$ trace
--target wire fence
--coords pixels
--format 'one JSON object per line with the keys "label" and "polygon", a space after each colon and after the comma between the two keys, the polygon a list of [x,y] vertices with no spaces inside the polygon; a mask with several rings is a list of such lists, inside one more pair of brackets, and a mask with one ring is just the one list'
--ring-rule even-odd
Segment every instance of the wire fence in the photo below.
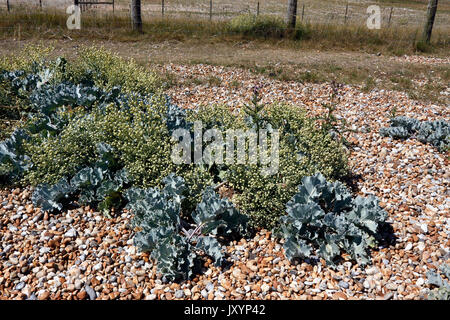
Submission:
{"label": "wire fence", "polygon": [[[422,25],[425,21],[427,0],[404,1],[403,3],[395,2],[360,0],[337,1],[298,0],[297,20],[304,23],[365,24],[369,14],[367,10],[368,6],[374,4],[379,5],[381,10],[381,21],[384,26],[399,25],[409,26]],[[285,18],[288,0],[204,0],[141,0],[143,22],[153,17],[169,17],[200,19],[221,20],[228,19],[241,14],[270,15],[275,15]],[[43,10],[50,8],[64,10],[72,4],[79,4],[83,12],[93,12],[97,15],[106,14],[112,14],[119,16],[130,15],[130,0],[0,0],[0,9],[11,12],[15,10],[39,8]],[[440,4],[442,8],[438,8],[438,12],[435,22],[435,26],[448,27],[450,23],[450,1],[447,0]]]}

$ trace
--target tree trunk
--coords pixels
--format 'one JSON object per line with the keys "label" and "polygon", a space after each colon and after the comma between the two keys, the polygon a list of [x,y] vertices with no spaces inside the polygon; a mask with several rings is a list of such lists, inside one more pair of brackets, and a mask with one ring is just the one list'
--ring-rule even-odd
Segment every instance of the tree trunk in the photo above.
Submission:
{"label": "tree trunk", "polygon": [[287,18],[287,22],[288,28],[295,28],[296,24],[297,10],[297,0],[289,0],[288,7]]}
{"label": "tree trunk", "polygon": [[437,9],[438,1],[439,0],[429,0],[427,11],[427,20],[425,26],[423,35],[423,39],[426,43],[430,43],[433,26]]}
{"label": "tree trunk", "polygon": [[132,29],[138,31],[138,32],[142,32],[142,27],[141,8],[141,1],[139,0],[132,0],[131,3],[131,15],[132,25]]}

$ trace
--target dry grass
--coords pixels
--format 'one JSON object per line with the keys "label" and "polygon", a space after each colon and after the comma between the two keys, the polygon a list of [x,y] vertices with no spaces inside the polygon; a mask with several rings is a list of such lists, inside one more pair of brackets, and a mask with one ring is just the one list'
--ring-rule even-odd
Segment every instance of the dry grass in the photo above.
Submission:
{"label": "dry grass", "polygon": [[[55,40],[58,53],[73,54],[75,48],[81,44],[103,45],[127,57],[132,57],[145,64],[181,63],[186,64],[202,63],[241,67],[282,80],[308,82],[335,81],[359,85],[366,91],[375,87],[407,91],[411,96],[420,100],[448,103],[448,97],[439,93],[449,86],[449,64],[431,65],[393,61],[392,56],[420,54],[425,50],[428,56],[447,57],[450,47],[450,31],[441,25],[450,15],[450,1],[440,3],[436,27],[433,32],[432,45],[418,48],[418,41],[421,31],[420,19],[412,20],[412,24],[402,24],[399,16],[391,27],[378,30],[370,30],[352,18],[347,25],[330,18],[329,23],[319,22],[306,22],[300,25],[300,37],[293,39],[291,35],[281,32],[263,32],[259,36],[233,31],[228,21],[189,18],[185,15],[171,15],[167,18],[145,16],[150,5],[157,6],[160,1],[144,1],[144,34],[131,32],[128,15],[99,14],[93,10],[83,13],[82,30],[69,31],[66,27],[67,15],[54,8],[42,11],[16,8],[9,14],[2,13],[0,17],[0,53],[14,53],[22,43]],[[401,8],[409,13],[401,18],[423,15],[424,1],[386,1],[378,1],[383,6],[394,5],[397,16]],[[325,3],[331,4],[331,8],[342,7],[343,2],[334,0],[314,1],[306,0],[306,6],[324,11]],[[198,6],[201,0],[180,0],[174,12]],[[261,2],[264,8],[273,6],[274,13],[286,4],[280,2],[269,0]],[[201,82],[217,83],[217,78],[191,79],[194,83]],[[364,10],[369,2],[362,0],[351,4]],[[177,75],[166,75],[168,85],[177,83]],[[125,2],[119,1],[119,10]],[[165,0],[168,5],[175,2]],[[235,0],[229,0],[222,3],[230,3]],[[257,2],[251,0],[249,6]]]}
{"label": "dry grass", "polygon": [[[9,14],[0,16],[0,38],[21,40],[32,39],[63,39],[86,40],[100,40],[132,42],[190,41],[194,41],[211,43],[232,42],[261,39],[278,46],[296,49],[340,50],[389,53],[399,55],[416,52],[420,29],[409,26],[394,26],[377,30],[370,30],[364,26],[352,24],[315,23],[300,24],[296,39],[283,32],[274,32],[269,28],[257,35],[235,32],[227,21],[215,21],[181,18],[172,18],[168,19],[156,18],[144,21],[144,33],[140,34],[130,31],[130,23],[128,18],[109,15],[96,16],[89,12],[83,15],[81,30],[67,30],[66,25],[67,15],[63,14],[57,10],[33,11],[27,10],[17,10]],[[450,33],[446,30],[436,28],[433,34],[432,47],[420,48],[432,53],[445,55],[449,48],[450,40]]]}
{"label": "dry grass", "polygon": [[[124,57],[134,58],[138,63],[159,70],[164,70],[159,66],[171,63],[178,64],[208,64],[243,68],[266,76],[284,81],[313,82],[328,82],[334,80],[340,83],[346,83],[360,86],[364,90],[370,90],[374,88],[404,91],[417,100],[445,104],[450,103],[449,96],[440,93],[450,86],[450,63],[424,64],[388,55],[354,51],[331,50],[323,51],[312,49],[299,50],[291,47],[284,48],[278,45],[262,41],[221,42],[215,43],[204,42],[200,44],[197,40],[177,41],[168,41],[155,43],[141,42],[124,42],[101,40],[71,40],[65,39],[45,42],[55,47],[54,56],[63,55],[70,58],[76,53],[78,48],[85,45],[102,46]],[[180,79],[177,74],[162,72],[166,86],[200,84],[219,85],[219,80],[212,75],[201,78]],[[15,54],[25,45],[36,41],[32,40],[23,41],[5,40],[0,42],[0,55]],[[239,87],[239,82],[230,85]]]}
{"label": "dry grass", "polygon": [[[302,15],[303,4],[305,8],[304,17],[305,22],[316,23],[321,23],[333,21],[333,23],[344,23],[344,19],[347,2],[349,6],[347,16],[347,22],[362,24],[367,17],[366,10],[369,5],[377,4],[381,7],[383,23],[387,23],[391,7],[394,8],[391,23],[395,25],[407,24],[411,26],[422,26],[428,0],[352,0],[348,1],[336,0],[301,0],[299,4],[299,15]],[[260,13],[285,16],[288,0],[213,0],[213,19],[225,19],[243,13],[256,13],[257,3],[260,2]],[[209,0],[165,0],[165,15],[170,17],[209,18]],[[450,24],[450,0],[440,0],[438,14],[436,18],[436,26],[443,29]],[[161,0],[143,0],[142,5],[143,16],[153,18],[161,15]],[[62,10],[74,2],[71,0],[42,0],[44,9],[54,8]],[[120,15],[128,15],[130,0],[115,0],[115,14]],[[38,0],[15,0],[10,2],[14,10],[18,5],[36,9],[38,5]],[[89,9],[100,14],[104,12],[110,13],[112,10],[111,6],[98,5]]]}

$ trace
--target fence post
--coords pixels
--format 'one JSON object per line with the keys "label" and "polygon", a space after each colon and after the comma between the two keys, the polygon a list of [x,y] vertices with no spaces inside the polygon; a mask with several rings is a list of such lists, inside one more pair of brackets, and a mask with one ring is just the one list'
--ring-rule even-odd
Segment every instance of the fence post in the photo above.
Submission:
{"label": "fence post", "polygon": [[347,21],[348,7],[348,3],[347,1],[346,7],[345,16],[344,22],[346,25]]}
{"label": "fence post", "polygon": [[393,11],[393,7],[391,7],[391,8],[388,21],[388,27],[390,27],[391,23],[391,19]]}
{"label": "fence post", "polygon": [[259,16],[260,12],[260,2],[257,2],[257,16]]}
{"label": "fence post", "polygon": [[162,0],[162,10],[161,8],[162,12],[162,16],[164,16],[165,10],[165,5],[164,0]]}
{"label": "fence post", "polygon": [[9,0],[6,0],[7,7],[7,11],[10,12],[10,7]]}
{"label": "fence post", "polygon": [[211,22],[212,19],[212,0],[210,0],[210,7],[209,16]]}
{"label": "fence post", "polygon": [[303,22],[305,10],[305,5],[303,2],[302,11],[302,17],[301,21]]}
{"label": "fence post", "polygon": [[131,3],[131,15],[132,25],[132,29],[141,33],[142,33],[142,26],[141,7],[141,0],[132,0]]}
{"label": "fence post", "polygon": [[429,0],[427,8],[427,17],[426,22],[423,33],[423,40],[428,44],[430,43],[433,26],[437,9],[438,4],[438,0]]}

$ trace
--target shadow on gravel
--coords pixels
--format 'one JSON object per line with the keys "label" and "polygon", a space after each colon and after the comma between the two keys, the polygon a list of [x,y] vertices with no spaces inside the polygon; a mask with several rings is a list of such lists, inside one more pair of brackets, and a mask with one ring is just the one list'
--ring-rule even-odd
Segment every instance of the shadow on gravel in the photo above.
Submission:
{"label": "shadow on gravel", "polygon": [[350,173],[342,179],[345,185],[350,189],[352,193],[356,193],[359,191],[358,184],[359,181],[363,181],[363,176],[360,174],[356,174]]}
{"label": "shadow on gravel", "polygon": [[395,236],[393,228],[391,223],[385,222],[381,224],[380,224],[378,228],[378,231],[376,236],[376,240],[377,240],[379,244],[379,248],[387,248],[391,246],[395,246],[397,242],[397,237]]}
{"label": "shadow on gravel", "polygon": [[[379,225],[377,234],[375,239],[379,242],[379,247],[386,248],[395,245],[398,238],[395,236],[393,228],[391,224],[387,222],[384,222]],[[358,184],[359,181],[363,181],[363,178],[361,174],[348,174],[343,180],[346,186],[350,189],[352,193],[356,193],[359,191]]]}

